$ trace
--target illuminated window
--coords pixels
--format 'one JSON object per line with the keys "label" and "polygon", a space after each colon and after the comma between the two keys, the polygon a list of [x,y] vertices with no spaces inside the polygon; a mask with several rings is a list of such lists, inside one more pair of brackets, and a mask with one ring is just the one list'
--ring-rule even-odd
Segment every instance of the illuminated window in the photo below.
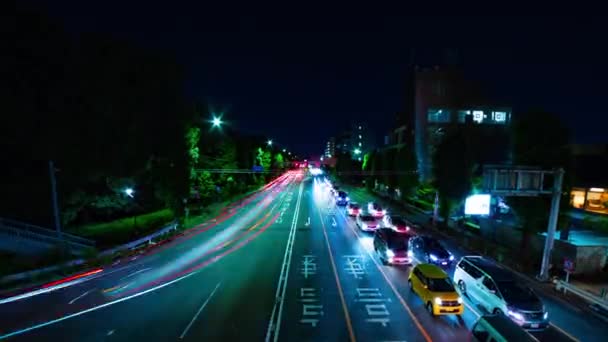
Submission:
{"label": "illuminated window", "polygon": [[471,111],[469,110],[459,110],[458,113],[458,122],[461,123],[465,123],[466,121],[466,117],[467,115],[471,115]]}
{"label": "illuminated window", "polygon": [[362,135],[358,135],[358,138],[361,139],[362,139]]}
{"label": "illuminated window", "polygon": [[484,112],[479,110],[477,110],[472,112],[473,117],[473,121],[479,123],[483,122],[484,118]]}
{"label": "illuminated window", "polygon": [[448,123],[452,120],[451,119],[450,111],[439,109],[429,109],[427,114],[428,116],[428,122],[437,123]]}
{"label": "illuminated window", "polygon": [[492,113],[492,121],[493,121],[497,123],[505,123],[507,119],[507,113],[503,111],[495,111],[493,112]]}
{"label": "illuminated window", "polygon": [[357,144],[360,146],[362,146],[362,143],[360,142]]}
{"label": "illuminated window", "polygon": [[360,126],[357,128],[360,130],[363,128]]}

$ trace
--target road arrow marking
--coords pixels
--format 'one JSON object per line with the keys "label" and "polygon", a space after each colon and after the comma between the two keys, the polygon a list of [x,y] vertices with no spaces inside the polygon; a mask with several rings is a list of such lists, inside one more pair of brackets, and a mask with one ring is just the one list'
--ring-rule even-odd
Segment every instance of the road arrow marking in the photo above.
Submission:
{"label": "road arrow marking", "polygon": [[305,226],[309,226],[310,224],[310,217],[308,217],[307,222],[306,221]]}
{"label": "road arrow marking", "polygon": [[332,217],[332,226],[335,227],[337,226],[337,223],[334,217]]}

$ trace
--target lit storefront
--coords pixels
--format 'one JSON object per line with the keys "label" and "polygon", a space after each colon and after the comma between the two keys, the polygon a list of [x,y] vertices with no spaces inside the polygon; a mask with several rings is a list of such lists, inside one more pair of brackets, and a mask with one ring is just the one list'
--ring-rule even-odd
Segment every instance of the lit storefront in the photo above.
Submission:
{"label": "lit storefront", "polygon": [[592,212],[603,213],[608,214],[608,188],[601,188],[593,187],[591,188],[573,188],[570,195],[570,204],[575,208],[581,209]]}

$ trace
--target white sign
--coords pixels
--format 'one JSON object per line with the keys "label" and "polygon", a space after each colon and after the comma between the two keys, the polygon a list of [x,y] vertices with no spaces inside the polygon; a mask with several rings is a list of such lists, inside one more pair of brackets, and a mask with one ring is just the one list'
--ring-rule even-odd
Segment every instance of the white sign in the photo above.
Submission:
{"label": "white sign", "polygon": [[467,197],[465,204],[465,214],[470,215],[490,215],[490,205],[491,195],[487,194],[475,194]]}

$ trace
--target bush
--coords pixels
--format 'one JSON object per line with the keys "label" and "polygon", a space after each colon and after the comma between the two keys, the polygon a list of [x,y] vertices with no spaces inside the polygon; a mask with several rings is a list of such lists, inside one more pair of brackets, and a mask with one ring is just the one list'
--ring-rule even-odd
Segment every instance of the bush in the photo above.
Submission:
{"label": "bush", "polygon": [[174,220],[174,213],[169,209],[164,209],[155,212],[121,219],[109,222],[86,225],[69,231],[87,238],[94,239],[98,244],[98,246],[110,246],[128,242],[155,231]]}

